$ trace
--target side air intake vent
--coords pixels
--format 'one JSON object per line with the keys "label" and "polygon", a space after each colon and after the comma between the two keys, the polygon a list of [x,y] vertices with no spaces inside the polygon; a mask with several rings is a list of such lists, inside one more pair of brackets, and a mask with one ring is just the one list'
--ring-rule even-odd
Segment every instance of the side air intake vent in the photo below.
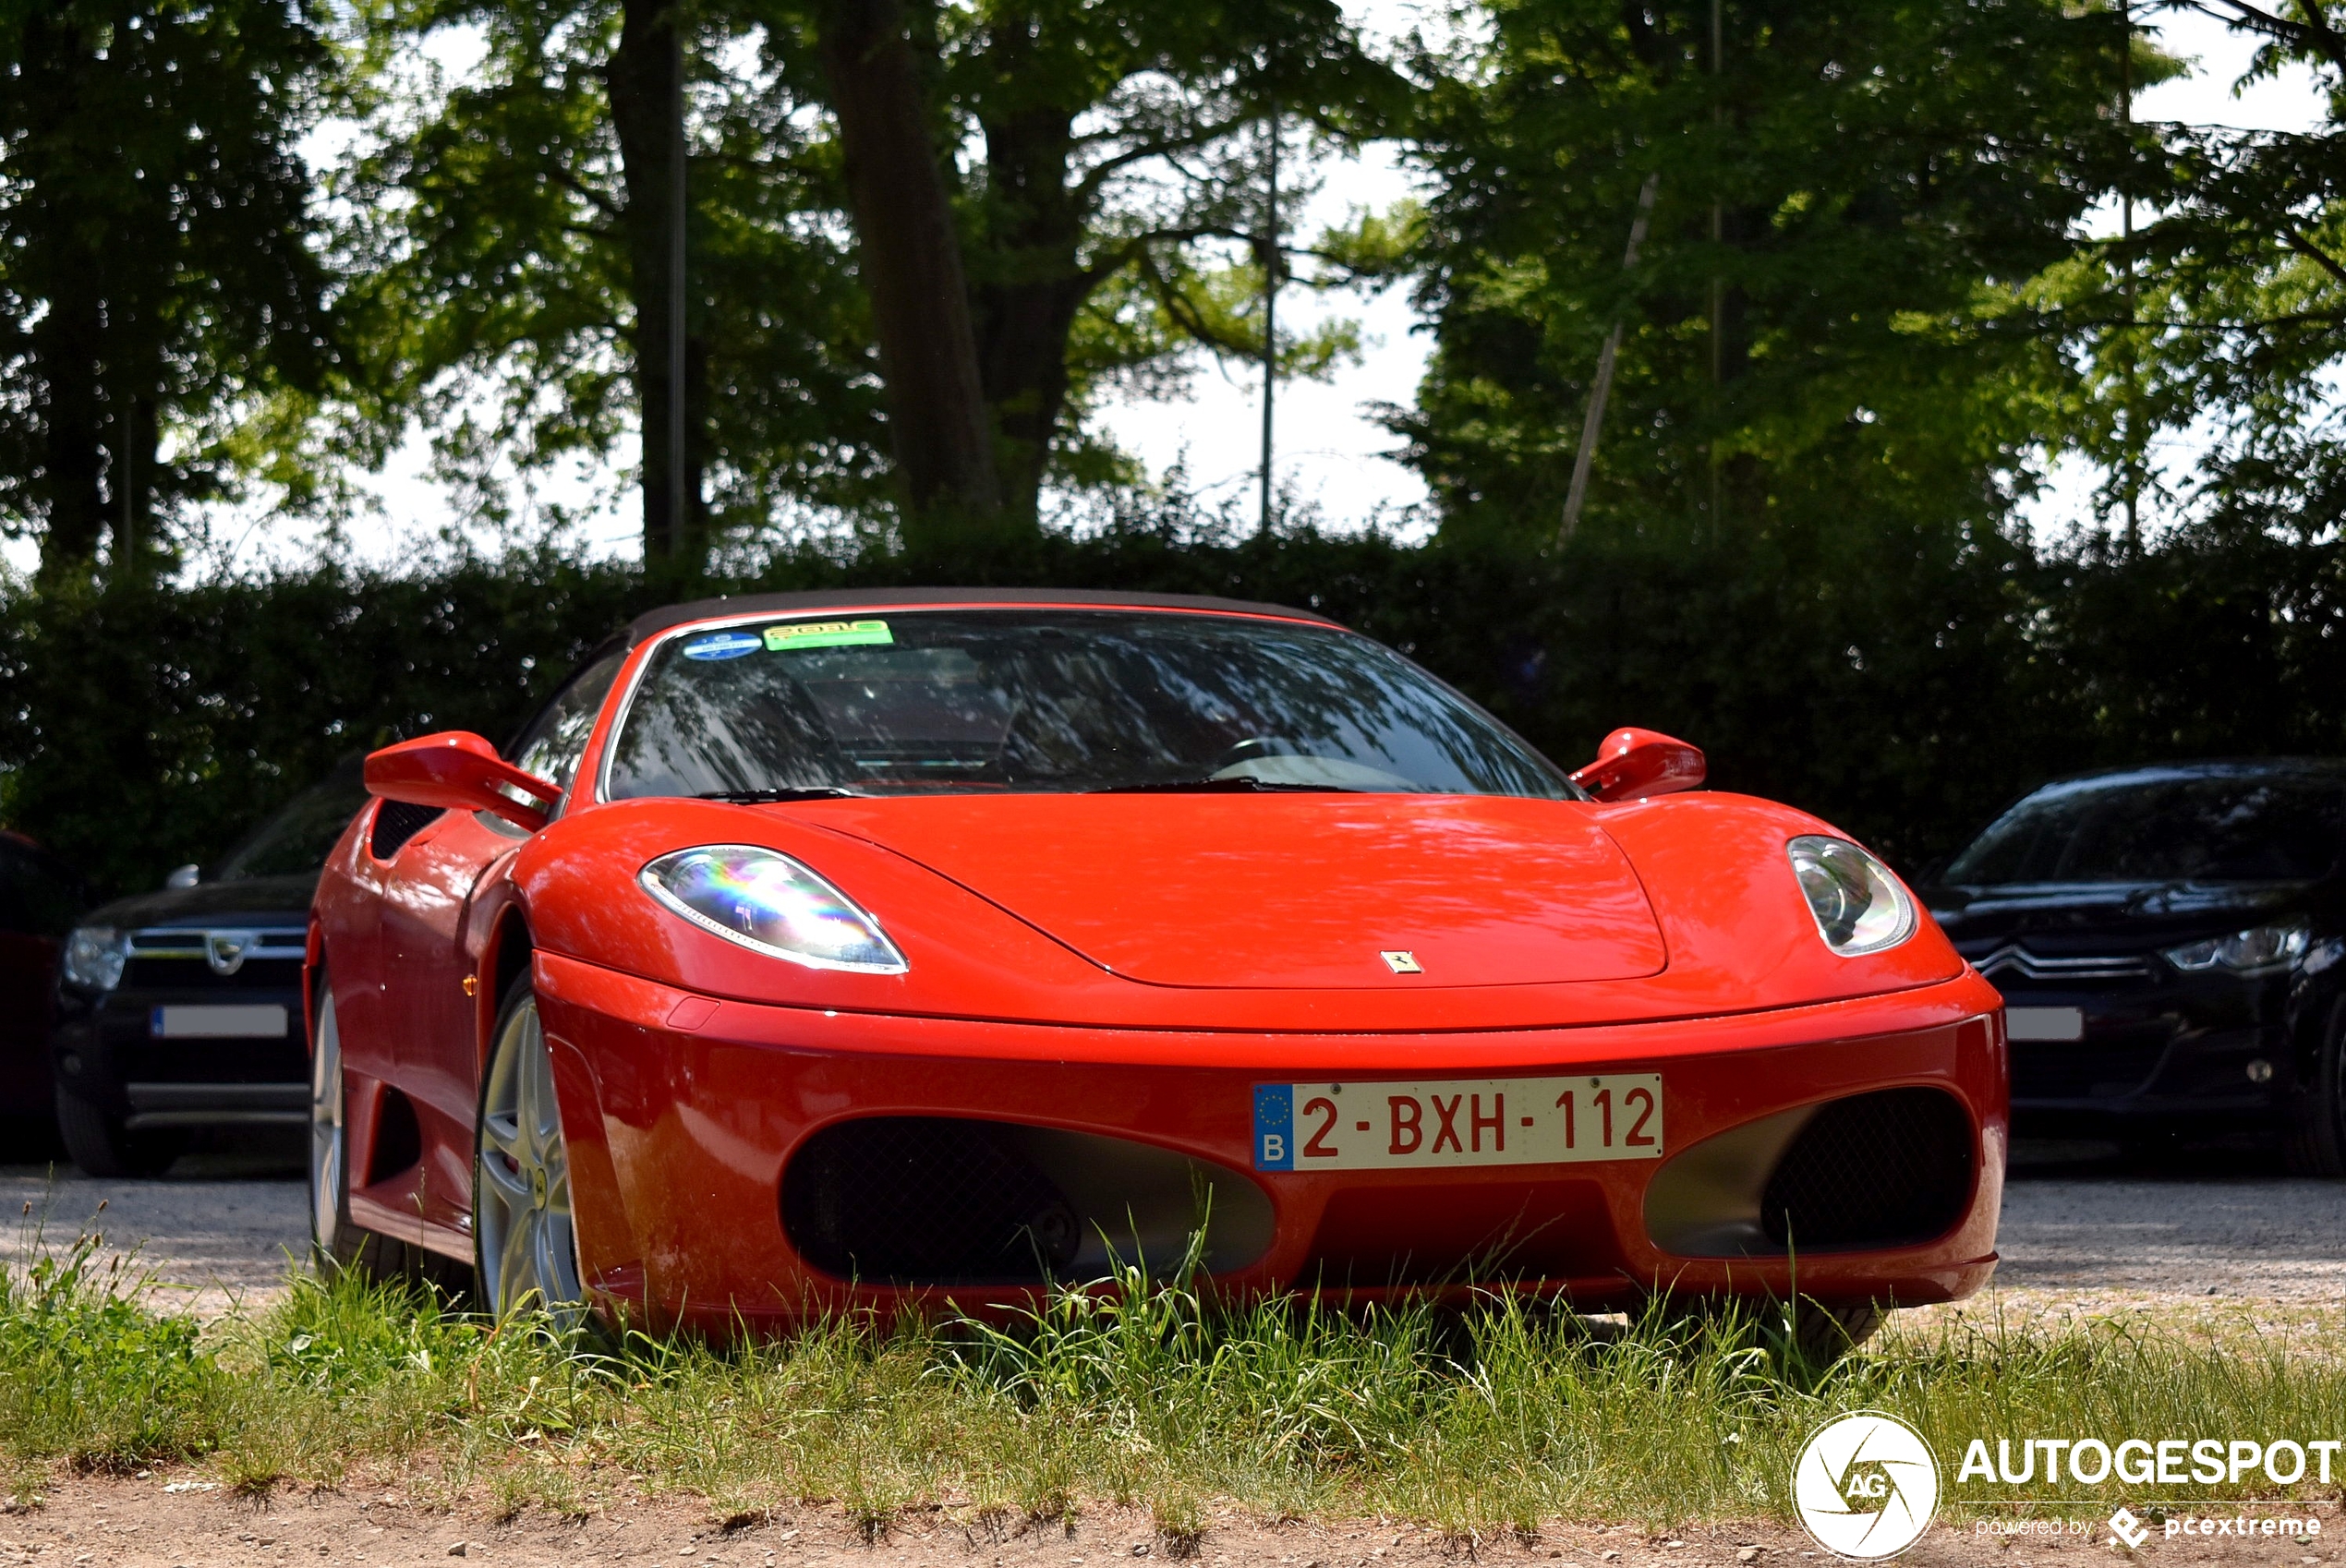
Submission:
{"label": "side air intake vent", "polygon": [[788,1162],[781,1190],[782,1224],[791,1245],[813,1266],[837,1277],[897,1285],[1029,1284],[1103,1275],[1116,1260],[1143,1262],[1160,1273],[1179,1268],[1193,1234],[1204,1233],[1203,1266],[1209,1273],[1245,1266],[1267,1249],[1275,1227],[1269,1201],[1256,1183],[1232,1170],[1137,1141],[998,1122],[949,1117],[887,1116],[840,1122],[811,1135]]}
{"label": "side air intake vent", "polygon": [[1906,1087],[1828,1102],[1800,1130],[1775,1166],[1762,1194],[1760,1220],[1768,1236],[1780,1247],[1797,1249],[1893,1246],[1926,1241],[1945,1232],[1963,1213],[1972,1188],[1972,1139],[1969,1119],[1958,1102],[1941,1091]]}
{"label": "side air intake vent", "polygon": [[1789,1250],[1807,1251],[1902,1245],[1942,1235],[1961,1216],[1974,1186],[1973,1130],[1967,1112],[1954,1097],[1933,1088],[1901,1088],[1801,1106],[1734,1127],[1692,1145],[1666,1161],[1648,1188],[1643,1210],[1648,1233],[1661,1250],[1682,1257],[1782,1257]]}
{"label": "side air intake vent", "polygon": [[391,861],[407,842],[443,814],[443,809],[383,799],[379,804],[370,828],[369,845],[370,854],[379,861]]}

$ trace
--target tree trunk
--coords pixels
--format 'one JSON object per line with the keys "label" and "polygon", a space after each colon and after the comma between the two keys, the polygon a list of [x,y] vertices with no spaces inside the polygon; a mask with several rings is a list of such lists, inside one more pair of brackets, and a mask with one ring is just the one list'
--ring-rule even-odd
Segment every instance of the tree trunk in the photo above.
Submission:
{"label": "tree trunk", "polygon": [[[59,263],[47,315],[32,332],[42,391],[42,491],[47,506],[40,575],[52,579],[93,564],[106,521],[102,486],[103,415],[97,392],[103,377],[101,349],[103,319],[93,267],[72,267],[64,253],[75,249],[68,232],[50,241]],[[68,218],[59,226],[70,231],[80,226]]]}
{"label": "tree trunk", "polygon": [[1001,506],[993,440],[954,215],[901,0],[826,0],[820,52],[840,130],[863,276],[887,386],[893,445],[906,491],[908,537],[936,537],[944,530],[1000,522]]}
{"label": "tree trunk", "polygon": [[40,577],[48,581],[92,566],[106,523],[102,488],[103,416],[99,392],[103,368],[104,304],[98,245],[105,235],[95,215],[72,199],[79,170],[69,165],[85,153],[72,145],[78,101],[89,76],[100,69],[79,19],[36,9],[24,26],[25,58],[21,63],[32,166],[19,173],[31,183],[41,211],[32,255],[26,259],[31,295],[48,300],[48,311],[30,333],[40,416],[39,476],[32,488],[44,515]]}
{"label": "tree trunk", "polygon": [[[681,58],[674,31],[677,0],[625,0],[620,43],[606,71],[613,124],[620,146],[626,199],[623,221],[635,308],[632,339],[639,404],[645,561],[648,567],[663,562],[693,573],[706,563],[707,517],[703,488],[706,459],[707,344],[691,330],[688,291],[683,385],[672,384],[674,290],[689,287],[689,274],[675,276],[672,220],[678,143],[683,133],[678,77]],[[683,506],[674,506],[671,477],[673,414],[679,397],[683,404]]]}
{"label": "tree trunk", "polygon": [[1068,114],[1045,107],[986,126],[990,239],[972,294],[983,388],[1000,431],[1005,509],[1030,525],[1037,514],[1039,489],[1069,392],[1068,348],[1074,315],[1096,282],[1082,271],[1077,255],[1084,221],[1068,184],[1073,125]]}
{"label": "tree trunk", "polygon": [[158,402],[121,377],[114,390],[114,405],[108,436],[108,482],[107,513],[110,533],[110,573],[116,581],[146,576],[159,554],[160,542],[154,533],[152,503],[159,452]]}

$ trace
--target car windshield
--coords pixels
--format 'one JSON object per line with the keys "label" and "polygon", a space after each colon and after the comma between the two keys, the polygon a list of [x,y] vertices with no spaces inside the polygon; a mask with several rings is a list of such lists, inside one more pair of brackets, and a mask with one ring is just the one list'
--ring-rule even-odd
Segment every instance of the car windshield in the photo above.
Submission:
{"label": "car windshield", "polygon": [[687,796],[783,799],[804,794],[1146,790],[1327,790],[1578,797],[1570,782],[1496,721],[1397,655],[1365,637],[1296,622],[1181,611],[920,611],[842,620],[784,619],[675,635],[656,650],[626,711],[607,773],[607,797]]}
{"label": "car windshield", "polygon": [[2040,790],[1996,822],[1950,864],[1944,880],[1963,887],[2038,883],[2277,882],[2309,880],[2327,875],[2339,862],[2346,816],[2346,779],[2297,776],[2219,775],[2084,781]]}
{"label": "car windshield", "polygon": [[210,880],[233,881],[313,872],[320,868],[343,830],[368,798],[357,769],[348,767],[297,795],[263,822],[222,862]]}

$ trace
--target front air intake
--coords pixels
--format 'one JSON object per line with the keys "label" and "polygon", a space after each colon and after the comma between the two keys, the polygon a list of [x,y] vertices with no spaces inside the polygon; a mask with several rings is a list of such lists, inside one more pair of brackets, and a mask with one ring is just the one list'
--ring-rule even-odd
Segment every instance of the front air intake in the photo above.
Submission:
{"label": "front air intake", "polygon": [[1972,1188],[1972,1132],[1968,1116],[1957,1100],[1939,1090],[1905,1087],[1832,1101],[1818,1108],[1778,1160],[1761,1195],[1760,1222],[1771,1241],[1789,1250],[1884,1247],[1924,1242],[1945,1233],[1963,1214]]}
{"label": "front air intake", "polygon": [[809,1265],[840,1278],[901,1285],[1016,1285],[1102,1277],[1119,1263],[1142,1263],[1161,1274],[1180,1269],[1196,1237],[1199,1263],[1209,1274],[1244,1267],[1268,1248],[1275,1226],[1269,1201],[1256,1183],[1233,1170],[1130,1140],[977,1119],[933,1116],[877,1116],[840,1122],[812,1134],[787,1163],[780,1197],[785,1236]]}
{"label": "front air intake", "polygon": [[1061,1272],[1073,1259],[1080,1237],[1076,1214],[1062,1194],[990,1124],[949,1118],[875,1117],[840,1124],[816,1132],[791,1163],[783,1192],[785,1228],[792,1244],[815,1266],[835,1275],[881,1282],[1008,1282],[1037,1280]]}

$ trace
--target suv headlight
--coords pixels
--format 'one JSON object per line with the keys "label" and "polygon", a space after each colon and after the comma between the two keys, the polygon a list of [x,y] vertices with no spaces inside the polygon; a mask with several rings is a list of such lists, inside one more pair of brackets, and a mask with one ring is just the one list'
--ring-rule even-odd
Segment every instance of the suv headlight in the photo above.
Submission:
{"label": "suv headlight", "polygon": [[1823,940],[1838,956],[1852,957],[1885,951],[1906,940],[1917,927],[1914,904],[1893,875],[1871,854],[1851,842],[1825,836],[1800,836],[1787,841],[1787,853]]}
{"label": "suv headlight", "polygon": [[101,991],[112,991],[121,981],[129,948],[127,932],[103,926],[85,926],[72,930],[65,944],[61,966],[62,978],[72,984]]}
{"label": "suv headlight", "polygon": [[2226,935],[2165,949],[2161,955],[2179,971],[2197,971],[2219,968],[2244,974],[2280,969],[2294,963],[2308,948],[2311,932],[2304,924],[2287,923],[2254,927]]}
{"label": "suv headlight", "polygon": [[909,963],[882,931],[877,919],[805,865],[777,851],[754,846],[717,845],[671,852],[644,866],[638,880],[659,902],[704,929],[756,951],[812,968],[886,974],[905,973]]}

